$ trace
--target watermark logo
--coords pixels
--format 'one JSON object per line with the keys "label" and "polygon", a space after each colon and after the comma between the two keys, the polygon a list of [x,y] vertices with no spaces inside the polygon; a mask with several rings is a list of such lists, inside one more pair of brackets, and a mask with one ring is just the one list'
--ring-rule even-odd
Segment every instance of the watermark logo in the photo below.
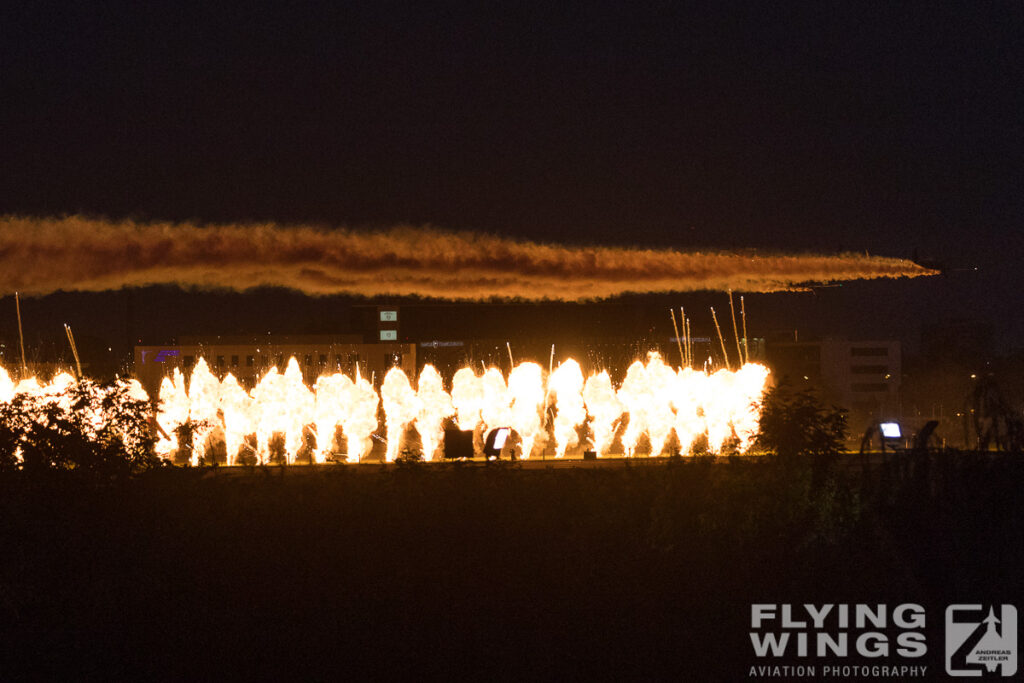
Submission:
{"label": "watermark logo", "polygon": [[997,673],[1004,678],[1016,675],[1018,646],[1017,627],[1017,609],[1011,605],[960,604],[949,606],[946,611],[945,627],[946,649],[946,670],[949,675],[961,677],[979,677],[985,674]]}
{"label": "watermark logo", "polygon": [[926,629],[926,612],[923,606],[911,602],[891,607],[885,604],[751,604],[750,639],[757,662],[749,667],[748,678],[801,678],[847,680],[853,678],[926,678],[929,666],[921,659],[927,654]]}

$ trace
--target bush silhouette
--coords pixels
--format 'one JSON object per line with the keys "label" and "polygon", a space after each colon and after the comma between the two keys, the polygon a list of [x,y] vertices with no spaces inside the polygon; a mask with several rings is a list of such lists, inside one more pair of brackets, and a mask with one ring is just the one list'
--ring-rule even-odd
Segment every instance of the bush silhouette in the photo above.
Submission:
{"label": "bush silhouette", "polygon": [[70,470],[101,478],[130,476],[159,464],[152,448],[155,439],[151,432],[149,402],[132,397],[129,386],[119,383],[100,383],[90,380],[83,380],[71,386],[61,398],[22,393],[0,406],[0,471],[15,469],[20,455],[21,467],[25,472],[36,473],[51,470]]}
{"label": "bush silhouette", "polygon": [[759,433],[756,438],[756,445],[767,452],[782,456],[811,455],[835,455],[842,451],[847,432],[846,410],[833,406],[827,409],[811,390],[795,390],[784,381],[767,391],[764,397]]}

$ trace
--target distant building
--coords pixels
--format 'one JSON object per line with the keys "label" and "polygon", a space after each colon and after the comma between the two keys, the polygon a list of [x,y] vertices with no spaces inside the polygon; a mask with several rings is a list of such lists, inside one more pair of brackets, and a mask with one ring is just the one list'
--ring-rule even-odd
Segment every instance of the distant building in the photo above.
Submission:
{"label": "distant building", "polygon": [[851,434],[858,434],[873,420],[898,417],[900,413],[900,394],[902,363],[900,342],[895,340],[854,341],[830,338],[817,341],[799,341],[773,342],[767,346],[767,360],[777,381],[787,378],[790,384],[798,389],[805,386],[818,389],[825,400],[850,411]]}
{"label": "distant building", "polygon": [[213,374],[222,377],[229,373],[234,375],[242,386],[250,388],[273,366],[283,371],[291,356],[296,358],[308,383],[313,383],[321,373],[342,371],[353,377],[357,368],[363,378],[370,379],[375,376],[378,385],[389,368],[399,365],[411,378],[416,370],[416,345],[399,343],[364,343],[361,335],[308,335],[304,336],[230,337],[215,337],[208,339],[183,337],[177,345],[143,345],[134,347],[134,375],[153,397],[158,390],[161,380],[179,367],[187,376],[199,358],[205,358]]}
{"label": "distant building", "polygon": [[[617,386],[622,381],[630,364],[637,360],[646,360],[649,351],[658,351],[670,366],[679,367],[681,342],[675,336],[653,336],[643,339],[607,335],[603,336],[577,336],[570,339],[545,337],[479,338],[423,340],[418,343],[417,360],[417,372],[426,364],[432,364],[448,382],[457,370],[469,366],[479,373],[486,367],[495,366],[508,373],[509,367],[509,345],[515,362],[531,361],[539,363],[546,370],[551,362],[555,366],[571,357],[579,363],[585,375],[605,370]],[[707,363],[710,368],[717,369],[721,360],[720,343],[716,337],[696,336],[690,340],[693,353],[693,367],[699,369]],[[745,350],[749,354],[751,362],[764,362],[765,339],[751,337]],[[735,368],[737,353],[734,345],[731,349],[730,362]],[[713,357],[715,366],[707,361]]]}

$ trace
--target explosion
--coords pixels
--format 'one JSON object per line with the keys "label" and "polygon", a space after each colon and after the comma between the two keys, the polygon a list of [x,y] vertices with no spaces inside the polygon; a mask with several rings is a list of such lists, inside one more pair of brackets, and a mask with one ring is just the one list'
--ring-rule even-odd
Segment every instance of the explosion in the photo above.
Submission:
{"label": "explosion", "polygon": [[606,370],[592,375],[586,380],[583,392],[586,412],[590,415],[591,420],[590,425],[594,449],[598,455],[606,455],[612,445],[616,429],[616,423],[622,415],[624,409],[612,385],[610,377]]}
{"label": "explosion", "polygon": [[[222,412],[227,464],[231,465],[235,464],[237,455],[247,435],[247,427],[252,421],[253,400],[232,374],[228,372],[221,384],[220,391],[220,408]],[[172,386],[171,393],[173,400],[181,400],[177,390]]]}
{"label": "explosion", "polygon": [[444,420],[454,414],[455,410],[452,398],[444,389],[441,376],[433,366],[428,364],[424,366],[419,378],[417,394],[420,410],[415,422],[417,431],[420,436],[424,459],[430,461],[443,443]]}
{"label": "explosion", "polygon": [[390,462],[394,460],[399,453],[405,429],[416,419],[421,409],[421,404],[408,378],[400,368],[392,367],[387,373],[381,387],[381,396],[385,414],[387,446],[385,457],[386,461]]}
{"label": "explosion", "polygon": [[460,430],[473,430],[482,420],[481,413],[483,404],[484,390],[482,382],[475,374],[472,368],[464,367],[456,372],[452,381],[451,397],[456,414],[456,421]]}
{"label": "explosion", "polygon": [[555,395],[557,412],[555,416],[553,428],[556,445],[555,458],[563,457],[567,449],[578,444],[577,427],[586,420],[586,412],[583,394],[584,380],[579,364],[573,359],[569,359],[555,370],[549,378],[548,390]]}
{"label": "explosion", "polygon": [[370,454],[373,442],[371,436],[378,427],[378,408],[380,400],[372,385],[365,379],[361,377],[357,368],[355,380],[352,384],[344,383],[347,391],[346,400],[341,404],[347,408],[342,411],[341,425],[348,441],[347,462],[357,462],[362,458]]}
{"label": "explosion", "polygon": [[[569,358],[548,376],[537,362],[521,362],[506,377],[492,366],[479,375],[469,366],[455,373],[449,394],[438,370],[425,365],[415,386],[398,366],[388,371],[378,392],[357,371],[353,379],[340,372],[321,375],[311,387],[305,384],[296,358],[289,359],[284,374],[271,367],[248,392],[230,372],[220,381],[200,358],[188,379],[177,369],[162,381],[153,418],[156,455],[171,461],[240,463],[360,461],[371,454],[374,433],[383,426],[386,444],[384,460],[391,463],[406,446],[415,452],[415,443],[404,443],[411,427],[418,435],[423,459],[434,460],[443,449],[445,421],[451,418],[460,429],[473,430],[478,437],[496,427],[511,427],[523,459],[542,453],[550,434],[557,459],[579,445],[581,432],[601,457],[613,452],[617,440],[625,456],[637,455],[646,436],[648,455],[659,456],[674,443],[680,453],[689,453],[705,437],[708,452],[747,452],[758,429],[761,400],[769,373],[765,366],[750,362],[734,371],[722,369],[710,374],[687,367],[672,369],[655,351],[632,364],[617,391],[606,370],[585,378],[579,363]],[[0,405],[22,394],[70,409],[70,395],[78,380],[63,372],[44,385],[32,376],[15,383],[6,370],[0,367]],[[89,403],[84,419],[97,434],[112,418],[99,403]],[[118,380],[128,399],[149,402],[149,398],[137,380]]]}

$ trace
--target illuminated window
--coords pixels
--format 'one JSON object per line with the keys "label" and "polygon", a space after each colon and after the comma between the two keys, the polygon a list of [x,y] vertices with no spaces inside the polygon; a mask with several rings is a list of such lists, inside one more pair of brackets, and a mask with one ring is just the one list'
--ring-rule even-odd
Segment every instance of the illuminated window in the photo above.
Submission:
{"label": "illuminated window", "polygon": [[394,310],[385,310],[380,312],[380,322],[394,322],[398,320],[398,312]]}
{"label": "illuminated window", "polygon": [[380,341],[397,341],[397,330],[380,330]]}

